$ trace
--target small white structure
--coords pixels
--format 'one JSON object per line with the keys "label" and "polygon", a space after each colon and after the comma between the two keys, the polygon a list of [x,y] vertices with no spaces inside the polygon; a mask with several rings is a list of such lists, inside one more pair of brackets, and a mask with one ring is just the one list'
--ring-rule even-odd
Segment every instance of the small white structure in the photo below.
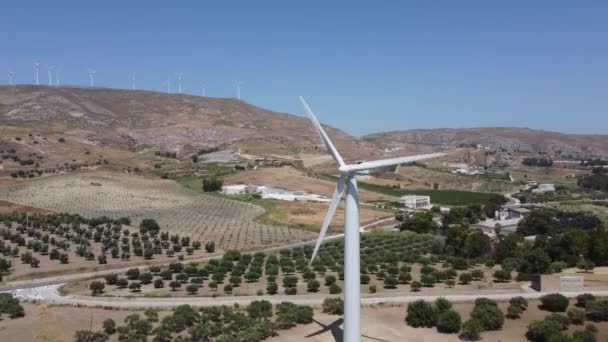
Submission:
{"label": "small white structure", "polygon": [[242,184],[237,184],[239,185],[228,185],[222,186],[221,192],[224,194],[229,195],[239,195],[248,193],[249,189],[250,188],[246,185]]}
{"label": "small white structure", "polygon": [[431,205],[430,196],[412,195],[405,195],[407,196],[402,196],[399,201],[400,204],[407,208],[412,209],[419,209],[431,207]]}
{"label": "small white structure", "polygon": [[539,184],[537,188],[532,190],[533,193],[546,193],[555,192],[555,188],[554,184]]}
{"label": "small white structure", "polygon": [[500,221],[518,219],[522,219],[524,215],[528,213],[529,211],[528,209],[524,208],[501,208],[495,211],[494,220],[496,221]]}

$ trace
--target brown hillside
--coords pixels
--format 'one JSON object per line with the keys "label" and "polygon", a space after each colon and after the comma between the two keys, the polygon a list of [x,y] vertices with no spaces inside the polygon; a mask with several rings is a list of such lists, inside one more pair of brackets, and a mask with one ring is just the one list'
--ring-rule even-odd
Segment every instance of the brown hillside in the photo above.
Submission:
{"label": "brown hillside", "polygon": [[568,134],[523,128],[501,127],[487,128],[437,129],[422,129],[386,132],[369,135],[363,138],[369,141],[377,141],[442,146],[458,146],[483,145],[491,148],[526,153],[546,153],[552,156],[565,158],[572,157],[576,158],[585,157],[608,157],[608,135],[584,135]]}

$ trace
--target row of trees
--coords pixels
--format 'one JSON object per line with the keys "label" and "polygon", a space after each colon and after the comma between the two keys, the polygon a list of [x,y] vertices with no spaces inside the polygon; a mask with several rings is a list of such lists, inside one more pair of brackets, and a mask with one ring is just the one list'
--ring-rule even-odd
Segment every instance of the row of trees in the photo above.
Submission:
{"label": "row of trees", "polygon": [[278,331],[292,328],[298,324],[310,324],[313,319],[313,309],[309,306],[298,305],[288,302],[277,304],[274,308],[270,302],[261,300],[253,302],[243,310],[227,306],[215,307],[206,307],[198,309],[188,305],[183,305],[176,308],[173,313],[159,320],[158,310],[150,309],[146,310],[143,316],[137,313],[127,316],[124,320],[124,325],[118,326],[114,320],[110,319],[105,320],[101,331],[94,332],[87,330],[80,330],[75,333],[75,342],[107,341],[110,336],[117,335],[118,341],[146,341],[150,335],[153,341],[171,341],[179,335],[180,340],[189,341],[205,341],[214,340],[228,342],[235,341],[259,341],[277,335]]}

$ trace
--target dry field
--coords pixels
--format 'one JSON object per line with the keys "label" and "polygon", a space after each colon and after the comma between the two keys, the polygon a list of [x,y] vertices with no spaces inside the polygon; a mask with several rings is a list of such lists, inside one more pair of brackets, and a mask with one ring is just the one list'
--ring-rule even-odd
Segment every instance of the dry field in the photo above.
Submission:
{"label": "dry field", "polygon": [[[224,179],[224,184],[249,184],[264,185],[272,187],[279,187],[291,190],[301,190],[313,193],[327,196],[331,196],[335,188],[335,182],[309,177],[303,172],[290,167],[283,167],[281,168],[263,168],[241,172],[234,175],[229,176]],[[369,201],[387,199],[395,199],[392,197],[363,190],[359,192],[362,201]]]}
{"label": "dry field", "polygon": [[577,176],[589,174],[590,170],[569,169],[564,167],[551,167],[547,168],[543,167],[531,167],[520,165],[521,166],[513,167],[508,170],[512,175],[516,181],[520,181],[533,180],[542,183],[552,183],[557,185],[570,186],[576,186],[576,178],[567,178],[568,175],[575,175]]}
{"label": "dry field", "polygon": [[[284,225],[290,225],[311,227],[315,230],[318,231],[323,222],[328,209],[329,203],[307,202],[295,202],[272,200],[273,210],[264,215],[264,219]],[[394,212],[380,210],[373,207],[365,206],[360,207],[360,217],[361,225],[389,217],[394,216]],[[333,231],[341,231],[344,224],[344,209],[341,205],[337,210],[332,223]]]}
{"label": "dry field", "polygon": [[0,197],[14,203],[60,212],[76,213],[89,218],[93,217],[106,216],[113,218],[130,217],[136,226],[143,218],[152,218],[159,222],[163,231],[189,236],[193,239],[204,241],[214,241],[219,249],[246,249],[306,240],[316,237],[313,233],[282,227],[278,227],[256,223],[254,219],[263,212],[262,208],[253,205],[195,192],[181,187],[172,181],[108,172],[87,172],[42,178],[7,186],[0,186]]}

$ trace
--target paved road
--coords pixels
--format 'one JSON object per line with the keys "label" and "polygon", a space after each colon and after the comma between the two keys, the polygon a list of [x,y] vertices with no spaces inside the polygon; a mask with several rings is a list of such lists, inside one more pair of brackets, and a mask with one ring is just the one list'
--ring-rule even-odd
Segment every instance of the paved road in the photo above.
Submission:
{"label": "paved road", "polygon": [[[237,304],[242,305],[247,305],[255,300],[267,300],[275,304],[287,301],[297,304],[320,305],[328,295],[320,294],[289,296],[285,295],[245,296],[199,297],[149,298],[143,297],[134,298],[124,297],[95,297],[76,295],[61,296],[58,291],[61,284],[26,289],[20,289],[12,291],[13,295],[21,299],[53,304],[96,307],[137,308],[162,307],[174,307],[186,304],[196,306],[212,306]],[[412,293],[380,294],[375,295],[365,294],[360,301],[364,305],[369,305],[387,303],[407,303],[421,299],[433,301],[440,297],[445,298],[453,302],[470,302],[482,297],[500,301],[504,301],[516,296],[521,296],[528,299],[538,298],[548,293],[529,291],[523,288],[519,290],[505,290],[479,291],[474,289],[458,291],[454,290],[449,293],[438,292],[431,294]],[[568,297],[573,298],[583,293],[591,293],[597,296],[608,296],[608,288],[589,288],[584,291],[570,291],[561,293]]]}
{"label": "paved road", "polygon": [[[130,266],[128,267],[90,272],[81,273],[66,275],[51,277],[39,278],[31,280],[27,280],[8,282],[0,288],[0,292],[6,292],[21,289],[28,289],[66,283],[79,280],[83,280],[97,277],[113,273],[122,273],[127,271],[128,269],[143,266]],[[262,252],[267,253],[275,252],[282,249],[299,247],[316,243],[316,240],[311,240],[287,245],[277,246],[255,251],[249,252],[248,253]],[[390,221],[395,219],[392,217],[381,219],[360,227],[362,233],[369,231],[368,228]],[[218,254],[211,256],[187,260],[186,262],[205,262],[215,258],[219,258],[223,255]],[[344,234],[336,234],[325,238],[324,241],[326,241],[343,238]],[[161,263],[154,265],[165,265],[171,262]]]}

